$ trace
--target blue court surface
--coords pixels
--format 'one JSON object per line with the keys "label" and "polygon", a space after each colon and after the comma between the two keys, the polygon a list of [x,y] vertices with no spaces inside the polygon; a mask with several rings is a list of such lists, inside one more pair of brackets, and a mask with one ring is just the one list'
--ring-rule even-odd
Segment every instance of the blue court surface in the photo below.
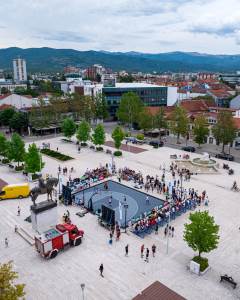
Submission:
{"label": "blue court surface", "polygon": [[[157,198],[139,190],[126,186],[123,184],[110,180],[107,180],[108,188],[106,191],[104,188],[104,183],[101,183],[94,186],[86,189],[75,194],[75,202],[83,201],[85,207],[89,208],[90,202],[92,202],[92,208],[94,212],[100,211],[103,205],[107,206],[115,211],[115,220],[124,227],[125,221],[125,213],[124,204],[127,203],[128,207],[126,216],[127,222],[134,219],[141,218],[143,214],[151,211],[154,207],[158,207],[158,208],[163,206],[164,200]],[[148,195],[148,200],[146,199]]]}

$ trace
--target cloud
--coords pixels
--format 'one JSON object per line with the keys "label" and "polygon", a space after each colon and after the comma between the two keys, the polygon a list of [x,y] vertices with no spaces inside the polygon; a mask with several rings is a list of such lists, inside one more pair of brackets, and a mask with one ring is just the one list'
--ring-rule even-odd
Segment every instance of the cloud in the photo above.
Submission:
{"label": "cloud", "polygon": [[240,0],[114,0],[90,0],[86,1],[74,0],[27,0],[23,1],[15,0],[3,1],[0,6],[1,22],[1,36],[0,47],[18,46],[23,47],[39,47],[72,48],[85,50],[133,51],[155,53],[159,52],[182,51],[213,53],[239,53],[240,7]]}
{"label": "cloud", "polygon": [[58,31],[54,32],[48,33],[43,33],[37,36],[38,37],[44,40],[51,41],[66,42],[83,43],[87,43],[91,42],[91,39],[88,38],[83,36],[76,32],[70,31]]}

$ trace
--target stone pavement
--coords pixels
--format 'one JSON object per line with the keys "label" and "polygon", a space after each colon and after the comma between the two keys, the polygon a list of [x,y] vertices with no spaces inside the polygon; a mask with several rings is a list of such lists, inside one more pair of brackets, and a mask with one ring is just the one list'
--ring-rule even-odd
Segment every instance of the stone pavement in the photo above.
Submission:
{"label": "stone pavement", "polygon": [[[109,232],[98,225],[96,216],[89,214],[82,218],[75,215],[79,207],[66,207],[61,204],[58,208],[59,221],[67,208],[70,212],[72,221],[85,230],[85,236],[83,242],[79,247],[67,249],[61,253],[53,260],[45,260],[39,256],[37,252],[18,235],[14,231],[14,225],[20,225],[33,234],[30,224],[24,221],[29,214],[30,199],[0,201],[0,263],[13,259],[15,268],[20,273],[20,281],[26,283],[27,299],[35,300],[42,299],[50,300],[81,299],[81,283],[86,283],[85,300],[129,300],[153,282],[158,280],[188,299],[196,300],[201,299],[219,300],[224,299],[240,299],[240,248],[239,235],[240,193],[229,191],[234,179],[240,184],[240,169],[237,163],[229,163],[236,173],[231,176],[227,175],[227,170],[220,169],[219,175],[195,175],[190,182],[183,182],[184,187],[194,187],[199,191],[206,190],[210,201],[208,209],[215,218],[216,223],[220,225],[220,241],[218,249],[205,256],[209,258],[211,269],[206,275],[200,277],[189,272],[186,266],[194,254],[182,239],[184,224],[187,219],[188,213],[177,218],[172,222],[175,228],[176,236],[170,239],[168,256],[166,252],[166,242],[162,228],[157,236],[153,234],[141,239],[130,233],[122,234],[119,242],[114,241],[112,246],[108,244]],[[71,177],[82,175],[86,170],[111,162],[111,156],[104,153],[95,152],[87,148],[78,153],[77,146],[63,142],[57,137],[44,142],[50,142],[53,150],[58,147],[60,152],[65,153],[75,158],[75,160],[61,163],[51,158],[44,156],[45,166],[43,172],[56,176],[58,166],[71,168],[73,166],[76,171]],[[183,151],[168,148],[152,149],[152,147],[145,146],[148,151],[137,154],[124,152],[122,158],[114,158],[117,168],[126,166],[135,170],[139,170],[145,175],[162,175],[159,166],[165,164],[166,168],[170,163],[170,154],[179,154]],[[0,177],[9,183],[13,183],[26,181],[23,175],[14,173],[4,166],[0,166]],[[155,259],[150,256],[150,263],[144,262],[140,257],[140,247],[143,242],[149,249],[154,242],[158,248]],[[230,285],[219,283],[220,274],[227,273],[235,279],[239,286],[234,291]],[[100,278],[98,270],[100,263],[104,263],[104,278]],[[129,243],[129,257],[124,257],[124,246]],[[4,243],[5,236],[9,238],[9,248],[5,248]],[[21,208],[21,216],[17,217],[17,208],[19,204]],[[167,180],[171,179],[170,173],[167,171]],[[192,157],[199,157],[199,154],[193,154]],[[43,201],[45,196],[40,196]],[[201,211],[206,207],[200,207]],[[37,141],[40,146],[41,141]],[[67,177],[62,178],[66,181]]]}

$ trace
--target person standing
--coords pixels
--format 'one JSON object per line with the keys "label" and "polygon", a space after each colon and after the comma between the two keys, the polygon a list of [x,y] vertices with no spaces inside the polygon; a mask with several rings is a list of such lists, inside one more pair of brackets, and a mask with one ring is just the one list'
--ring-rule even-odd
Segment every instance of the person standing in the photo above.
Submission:
{"label": "person standing", "polygon": [[9,244],[7,237],[5,239],[5,248],[8,248]]}
{"label": "person standing", "polygon": [[144,245],[143,243],[140,250],[141,252],[141,258],[143,258],[144,249]]}
{"label": "person standing", "polygon": [[149,205],[149,196],[146,196],[146,205]]}
{"label": "person standing", "polygon": [[129,245],[127,244],[125,247],[125,256],[128,256],[129,249]]}
{"label": "person standing", "polygon": [[14,230],[16,234],[18,230],[18,229],[17,225],[15,225]]}
{"label": "person standing", "polygon": [[147,247],[146,252],[146,257],[145,261],[148,262],[149,262],[149,249]]}
{"label": "person standing", "polygon": [[104,277],[103,274],[103,272],[104,268],[102,262],[99,268],[100,274],[100,276]]}
{"label": "person standing", "polygon": [[165,226],[164,233],[165,238],[166,237],[168,232],[168,228],[166,227]]}
{"label": "person standing", "polygon": [[19,205],[18,207],[17,216],[20,216],[21,210]]}
{"label": "person standing", "polygon": [[152,246],[152,253],[153,257],[155,257],[156,247],[156,245],[154,243]]}
{"label": "person standing", "polygon": [[155,234],[158,234],[158,223],[156,223],[155,230]]}
{"label": "person standing", "polygon": [[113,236],[112,232],[110,232],[109,237],[109,244],[111,245],[112,244]]}
{"label": "person standing", "polygon": [[174,230],[175,230],[173,226],[172,227],[172,237],[174,237]]}

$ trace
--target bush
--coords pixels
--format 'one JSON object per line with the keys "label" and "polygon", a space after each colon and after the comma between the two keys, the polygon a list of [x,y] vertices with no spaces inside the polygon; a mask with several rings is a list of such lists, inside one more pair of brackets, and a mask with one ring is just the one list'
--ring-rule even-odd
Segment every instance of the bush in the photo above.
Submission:
{"label": "bush", "polygon": [[206,258],[201,257],[197,256],[195,256],[192,260],[197,263],[200,264],[200,272],[202,272],[209,266],[208,261],[208,259]]}
{"label": "bush", "polygon": [[139,140],[144,140],[144,134],[137,134],[136,138]]}
{"label": "bush", "polygon": [[22,164],[21,166],[17,166],[15,167],[15,171],[21,171],[25,168],[24,167]]}
{"label": "bush", "polygon": [[122,156],[122,152],[120,151],[115,151],[114,154],[114,156],[118,156],[116,157]]}
{"label": "bush", "polygon": [[153,148],[157,149],[158,147],[158,145],[154,145]]}
{"label": "bush", "polygon": [[10,162],[10,160],[6,158],[4,158],[3,160],[2,158],[2,163],[5,164],[11,163]]}
{"label": "bush", "polygon": [[103,147],[96,147],[96,151],[103,151]]}
{"label": "bush", "polygon": [[65,161],[73,159],[73,158],[69,156],[53,150],[47,149],[41,149],[41,153],[42,153],[49,156],[57,159],[63,161]]}
{"label": "bush", "polygon": [[85,142],[82,142],[81,145],[83,147],[85,147],[89,145]]}

